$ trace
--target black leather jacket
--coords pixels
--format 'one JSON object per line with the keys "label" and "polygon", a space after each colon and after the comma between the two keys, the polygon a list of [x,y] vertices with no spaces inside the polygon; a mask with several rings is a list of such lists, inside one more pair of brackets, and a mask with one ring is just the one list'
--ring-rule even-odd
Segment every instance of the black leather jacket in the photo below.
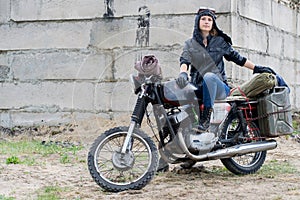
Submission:
{"label": "black leather jacket", "polygon": [[[227,78],[224,65],[223,56],[227,61],[232,61],[238,65],[243,66],[247,59],[234,50],[230,43],[221,36],[213,36],[209,35],[207,39],[207,46],[205,47],[203,43],[203,39],[198,27],[199,21],[199,16],[197,16],[195,22],[193,37],[185,42],[184,46],[183,51],[180,58],[180,65],[184,63],[191,67],[191,82],[197,85],[202,84],[202,78],[206,72],[212,72],[218,75],[220,79],[227,84]],[[222,33],[224,32],[218,30]]]}
{"label": "black leather jacket", "polygon": [[201,38],[196,38],[194,37],[186,41],[184,45],[183,51],[180,58],[180,64],[184,63],[191,67],[191,72],[192,82],[197,85],[201,84],[203,75],[208,72],[212,72],[218,75],[223,82],[227,83],[227,78],[224,65],[223,56],[227,61],[232,61],[238,65],[243,66],[247,59],[239,54],[238,52],[233,49],[233,47],[220,36],[211,36],[211,35],[207,37],[208,43],[206,47],[204,45]]}

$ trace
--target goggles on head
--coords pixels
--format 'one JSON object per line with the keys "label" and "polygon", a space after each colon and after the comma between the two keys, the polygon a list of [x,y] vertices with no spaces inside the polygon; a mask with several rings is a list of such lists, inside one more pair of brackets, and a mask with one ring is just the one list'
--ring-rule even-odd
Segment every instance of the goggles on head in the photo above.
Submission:
{"label": "goggles on head", "polygon": [[197,13],[198,14],[200,14],[204,12],[211,12],[213,14],[217,13],[216,12],[214,8],[204,7],[200,7]]}

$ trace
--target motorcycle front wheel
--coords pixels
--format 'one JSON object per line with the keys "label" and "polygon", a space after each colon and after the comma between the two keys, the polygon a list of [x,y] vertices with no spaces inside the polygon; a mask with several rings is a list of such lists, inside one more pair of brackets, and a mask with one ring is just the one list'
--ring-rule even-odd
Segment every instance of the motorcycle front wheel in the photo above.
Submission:
{"label": "motorcycle front wheel", "polygon": [[[267,152],[265,151],[261,151],[259,152],[251,153],[243,155],[238,155],[231,158],[221,159],[221,161],[226,168],[233,173],[237,175],[241,175],[252,174],[258,171],[261,167],[265,161]],[[244,143],[261,141],[262,140],[259,129],[254,122],[248,122],[247,125],[246,135],[243,135],[242,125],[239,119],[235,115],[231,115],[225,122],[222,131],[221,139],[229,140],[236,136],[237,134],[241,137],[237,143],[235,144],[240,144]]]}
{"label": "motorcycle front wheel", "polygon": [[139,129],[135,129],[132,136],[129,146],[131,147],[129,149],[125,154],[121,153],[122,146],[128,131],[128,127],[116,127],[107,131],[98,137],[94,142],[88,154],[88,168],[92,177],[97,184],[107,191],[118,192],[130,189],[141,189],[152,179],[156,171],[158,160],[158,154],[156,146],[152,139]]}

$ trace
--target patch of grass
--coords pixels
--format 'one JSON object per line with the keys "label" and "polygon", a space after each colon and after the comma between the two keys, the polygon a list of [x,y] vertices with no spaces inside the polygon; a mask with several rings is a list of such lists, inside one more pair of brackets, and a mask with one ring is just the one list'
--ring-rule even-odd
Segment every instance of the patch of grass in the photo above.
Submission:
{"label": "patch of grass", "polygon": [[204,169],[204,173],[210,176],[218,177],[219,178],[223,180],[228,180],[228,178],[231,178],[235,176],[232,172],[231,172],[224,166],[211,166],[213,167],[208,167]]}
{"label": "patch of grass", "polygon": [[15,200],[15,198],[11,197],[6,197],[2,195],[0,195],[0,200]]}
{"label": "patch of grass", "polygon": [[22,162],[22,164],[29,165],[27,166],[32,166],[36,164],[37,164],[37,162],[35,158],[33,157],[25,157]]}
{"label": "patch of grass", "polygon": [[60,159],[60,163],[65,164],[72,162],[70,160],[70,159],[69,155],[65,153],[63,154],[62,154]]}
{"label": "patch of grass", "polygon": [[265,163],[259,171],[258,174],[263,175],[269,178],[273,178],[275,176],[279,174],[300,174],[300,172],[293,166],[290,163],[286,162],[280,162],[277,160],[273,160],[269,163]]}
{"label": "patch of grass", "polygon": [[60,194],[63,190],[63,189],[57,186],[48,186],[46,187],[42,190],[43,191],[38,192],[38,198],[36,199],[41,200],[59,200],[60,198]]}
{"label": "patch of grass", "polygon": [[52,154],[56,154],[60,155],[60,162],[64,164],[66,163],[70,163],[71,161],[69,154],[74,155],[76,155],[77,152],[83,148],[80,146],[74,146],[64,147],[56,144],[44,145],[39,141],[15,141],[9,142],[5,141],[0,141],[0,154],[5,155],[9,156],[8,157],[6,161],[7,164],[24,164],[31,165],[38,164],[35,162],[37,162],[35,158],[36,155],[40,155],[45,157]]}

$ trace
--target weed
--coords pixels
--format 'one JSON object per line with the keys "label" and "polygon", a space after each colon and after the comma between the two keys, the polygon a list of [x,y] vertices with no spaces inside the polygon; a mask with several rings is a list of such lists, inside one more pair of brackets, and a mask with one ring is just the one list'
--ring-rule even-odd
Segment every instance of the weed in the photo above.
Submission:
{"label": "weed", "polygon": [[60,159],[60,163],[64,164],[69,163],[71,162],[69,157],[67,153],[65,153],[61,155]]}
{"label": "weed", "polygon": [[15,156],[12,156],[6,159],[6,164],[20,164],[21,162],[19,158]]}

